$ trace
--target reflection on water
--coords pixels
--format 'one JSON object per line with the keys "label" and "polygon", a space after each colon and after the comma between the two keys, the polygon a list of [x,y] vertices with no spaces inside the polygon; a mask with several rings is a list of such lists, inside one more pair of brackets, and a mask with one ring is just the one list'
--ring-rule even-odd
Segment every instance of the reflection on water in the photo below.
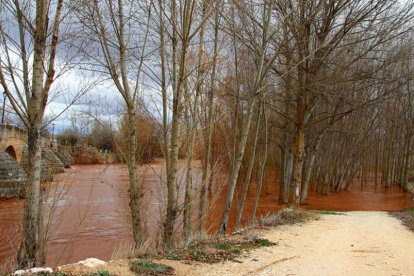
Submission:
{"label": "reflection on water", "polygon": [[[49,237],[47,257],[48,265],[60,264],[78,261],[90,257],[95,257],[105,260],[110,259],[115,246],[120,243],[131,242],[131,232],[129,224],[128,189],[129,185],[126,167],[122,165],[83,165],[69,169],[66,173],[56,176],[60,180],[49,189],[47,203],[50,209],[55,209],[49,220]],[[407,209],[411,203],[410,197],[398,187],[385,188],[372,185],[356,185],[349,191],[344,191],[326,196],[322,196],[311,192],[304,208],[313,209],[325,209],[342,211],[359,210],[382,210],[387,211]],[[163,163],[159,161],[139,168],[143,189],[142,202],[146,233],[156,239],[160,234],[162,224],[160,218],[163,211],[163,204],[165,197],[165,182],[159,179],[165,179],[165,172],[163,168]],[[23,208],[23,202],[15,199],[0,200],[0,264],[15,256],[18,245],[18,220]],[[277,178],[275,174],[268,174],[263,188],[257,216],[266,215],[279,209],[283,206],[277,203]],[[219,222],[226,189],[220,189],[225,180],[222,176],[216,180],[211,192],[217,196],[214,201],[210,194],[212,204],[207,220],[208,230],[213,233]],[[254,196],[255,183],[252,183],[245,205],[244,218],[250,217]],[[194,186],[193,194],[197,195],[197,188],[201,176],[200,164],[196,161],[194,172]],[[235,218],[235,212],[231,212],[229,228],[232,228]],[[178,175],[178,181],[185,181],[182,167]],[[181,201],[185,190],[181,188],[178,193]],[[197,211],[198,204],[195,200],[193,210]]]}

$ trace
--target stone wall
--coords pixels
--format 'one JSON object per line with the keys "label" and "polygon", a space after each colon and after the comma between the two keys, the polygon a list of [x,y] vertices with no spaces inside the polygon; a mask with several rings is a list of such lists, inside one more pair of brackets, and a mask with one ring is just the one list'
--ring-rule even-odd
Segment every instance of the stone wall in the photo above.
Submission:
{"label": "stone wall", "polygon": [[0,149],[0,198],[19,197],[23,197],[25,189],[25,184],[27,180],[27,177],[24,171],[10,155],[4,151]]}

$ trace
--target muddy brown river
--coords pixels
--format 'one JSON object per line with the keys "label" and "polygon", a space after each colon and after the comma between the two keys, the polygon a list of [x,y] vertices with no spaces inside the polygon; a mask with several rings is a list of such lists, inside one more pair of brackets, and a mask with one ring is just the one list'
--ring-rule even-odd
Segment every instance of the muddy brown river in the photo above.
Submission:
{"label": "muddy brown river", "polygon": [[[46,217],[48,228],[48,241],[47,264],[52,265],[69,263],[92,257],[107,260],[111,258],[115,248],[122,244],[131,243],[131,230],[129,226],[128,195],[128,179],[126,165],[77,165],[62,174],[56,176],[57,181],[53,183],[46,189],[48,210],[53,210]],[[409,195],[405,193],[397,185],[387,188],[371,185],[358,185],[352,186],[350,191],[345,191],[324,196],[311,192],[305,206],[307,209],[348,211],[357,210],[394,211],[403,210],[410,207],[412,203]],[[140,180],[143,186],[143,213],[147,235],[156,241],[160,235],[162,223],[161,219],[164,207],[161,203],[165,201],[165,173],[162,160],[139,168]],[[24,205],[22,200],[11,199],[9,200],[0,200],[0,266],[4,265],[13,260],[19,245],[19,219]],[[215,184],[210,193],[211,206],[206,225],[209,232],[214,232],[219,222],[225,193],[224,177],[215,177]],[[268,174],[261,195],[258,216],[266,215],[279,209],[283,206],[277,203],[277,178],[275,174]],[[253,203],[254,195],[254,182],[249,192],[245,207],[244,217],[249,217]],[[194,182],[194,189],[193,194],[197,194],[197,188],[201,175],[200,164],[196,162],[193,174]],[[233,208],[229,226],[231,229],[235,219],[235,208]],[[178,181],[184,182],[183,168],[178,173]],[[185,190],[180,189],[179,194],[181,199]],[[198,205],[194,201],[195,211]]]}

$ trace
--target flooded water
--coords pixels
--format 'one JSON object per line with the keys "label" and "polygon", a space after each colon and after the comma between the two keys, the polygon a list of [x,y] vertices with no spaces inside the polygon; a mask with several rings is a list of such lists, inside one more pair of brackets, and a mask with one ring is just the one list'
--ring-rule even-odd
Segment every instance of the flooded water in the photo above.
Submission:
{"label": "flooded water", "polygon": [[[49,227],[47,261],[49,265],[61,264],[75,262],[90,257],[94,257],[106,260],[110,259],[116,247],[124,243],[131,243],[131,230],[129,224],[128,189],[128,179],[126,166],[120,165],[78,165],[55,177],[59,180],[48,188],[47,202],[50,209],[55,210],[48,220]],[[312,209],[322,209],[343,211],[358,210],[371,210],[394,211],[406,209],[412,205],[410,196],[398,187],[385,188],[372,185],[354,185],[350,191],[344,191],[324,196],[311,192],[304,208]],[[165,183],[159,179],[165,179],[165,172],[163,168],[163,161],[139,168],[143,188],[143,195],[142,199],[145,228],[148,235],[154,237],[159,237],[162,223],[160,218],[163,211],[163,205],[159,202],[165,202]],[[18,224],[23,208],[23,201],[13,199],[9,200],[0,200],[0,265],[15,257],[19,242]],[[284,207],[277,202],[277,175],[269,174],[263,187],[257,216],[266,215]],[[225,179],[217,177],[212,192],[210,210],[207,220],[208,230],[212,233],[217,227],[220,218],[226,190],[224,187]],[[250,217],[254,196],[255,183],[252,183],[245,205],[244,218]],[[197,188],[201,175],[200,164],[195,161],[193,194],[197,195]],[[233,208],[229,227],[232,228],[235,218],[235,208]],[[183,182],[184,176],[182,168],[178,175],[178,180]],[[179,194],[181,199],[184,192],[181,187]],[[197,211],[196,201],[193,209]]]}

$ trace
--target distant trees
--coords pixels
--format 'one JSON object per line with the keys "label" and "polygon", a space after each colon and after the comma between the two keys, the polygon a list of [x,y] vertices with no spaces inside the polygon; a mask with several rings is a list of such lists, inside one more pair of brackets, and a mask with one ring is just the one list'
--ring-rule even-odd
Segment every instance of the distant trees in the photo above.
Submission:
{"label": "distant trees", "polygon": [[[163,156],[161,145],[161,141],[160,136],[161,128],[157,121],[147,115],[143,114],[138,111],[136,117],[135,122],[137,129],[139,126],[140,130],[137,134],[137,146],[136,151],[137,161],[139,164],[143,164],[148,163],[152,161],[156,158],[162,158]],[[114,144],[114,150],[122,156],[128,149],[128,140],[126,139],[128,131],[128,123],[125,117],[121,122],[120,129],[117,133],[113,133],[116,146]]]}

